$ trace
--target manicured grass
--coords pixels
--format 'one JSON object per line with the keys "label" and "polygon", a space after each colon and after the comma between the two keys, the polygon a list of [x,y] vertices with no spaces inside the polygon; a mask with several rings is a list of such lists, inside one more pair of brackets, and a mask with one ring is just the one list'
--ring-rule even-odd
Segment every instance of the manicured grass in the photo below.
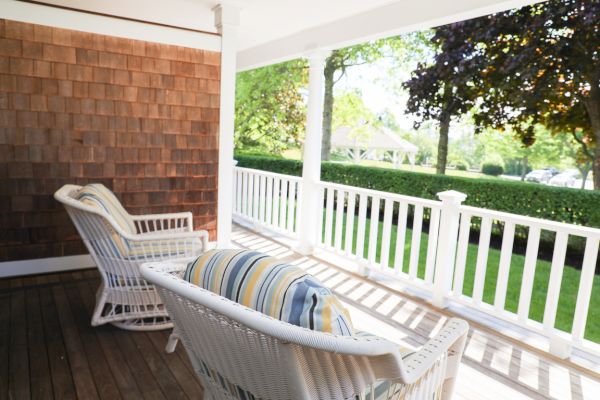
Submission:
{"label": "manicured grass", "polygon": [[[578,269],[568,265],[564,268],[555,327],[570,333],[572,325],[581,273]],[[541,322],[543,318],[551,266],[550,262],[538,259],[536,267],[529,317],[534,320]],[[505,305],[505,309],[512,312],[516,312],[518,307],[525,256],[518,254],[512,254]],[[592,295],[585,334],[585,338],[600,343],[600,319],[596,317],[600,306],[600,275],[594,276]],[[489,248],[483,296],[483,302],[490,304],[494,302],[500,257],[500,250]],[[478,245],[469,243],[463,289],[463,294],[471,296],[473,292]],[[424,278],[429,235],[425,232],[421,233],[418,267],[418,277]],[[405,236],[403,266],[402,270],[408,274],[412,236],[412,229],[407,229]],[[389,267],[393,269],[397,237],[397,227],[392,224],[390,243]],[[370,225],[371,221],[367,218],[365,226],[365,241],[363,258],[367,258],[368,253]],[[376,262],[380,262],[381,246],[383,223],[379,221],[379,230]],[[355,216],[352,250],[356,253],[356,245],[358,224]],[[342,233],[345,232],[346,216],[344,216]],[[345,238],[343,234],[341,247],[345,249]],[[333,219],[333,231],[335,234],[335,213]]]}

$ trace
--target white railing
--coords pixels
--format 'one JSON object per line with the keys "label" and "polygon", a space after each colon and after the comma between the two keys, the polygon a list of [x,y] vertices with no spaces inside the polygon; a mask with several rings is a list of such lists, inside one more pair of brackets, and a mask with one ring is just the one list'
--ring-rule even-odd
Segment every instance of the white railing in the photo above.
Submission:
{"label": "white railing", "polygon": [[[319,231],[324,233],[317,243],[326,248],[356,259],[366,268],[373,269],[424,285],[433,285],[441,208],[441,202],[325,182],[321,182],[321,195],[325,205],[323,225]],[[423,221],[429,221],[428,238],[425,244],[423,232]],[[426,248],[425,269],[420,271],[419,266],[424,248]],[[413,231],[409,239],[406,234],[408,227]],[[370,222],[383,220],[383,225]],[[405,245],[408,239],[411,246]],[[391,239],[394,231],[395,240]]]}
{"label": "white railing", "polygon": [[[460,225],[454,274],[452,296],[454,300],[465,305],[541,333],[550,339],[550,352],[566,358],[570,353],[571,346],[598,353],[598,346],[584,339],[584,335],[587,322],[600,240],[600,229],[590,228],[468,206],[460,206]],[[585,247],[572,324],[570,331],[559,330],[555,327],[563,278],[568,241],[571,237],[576,237],[585,242]],[[554,238],[549,280],[538,284],[547,285],[543,317],[541,323],[532,319],[530,315],[540,242],[542,232]],[[506,301],[510,273],[516,272],[511,266],[516,229],[525,230],[527,234],[524,262],[516,312],[507,310]],[[493,224],[502,228],[499,265],[493,299],[489,304],[483,301],[492,229]],[[480,231],[478,243],[472,295],[465,297],[463,290],[471,224],[474,219],[480,220]],[[597,323],[597,318],[588,319]]]}
{"label": "white railing", "polygon": [[234,217],[250,222],[256,226],[266,227],[296,237],[298,225],[302,192],[301,187],[301,178],[292,176],[244,168],[234,167],[234,188],[233,211]]}
{"label": "white railing", "polygon": [[[587,323],[596,319],[588,317],[600,241],[600,229],[590,228],[462,205],[466,195],[452,191],[437,194],[441,201],[436,201],[320,181],[318,193],[309,193],[318,197],[323,208],[305,211],[318,213],[320,224],[315,230],[317,246],[358,261],[365,271],[374,270],[397,278],[424,291],[435,305],[443,307],[453,303],[483,312],[539,333],[549,338],[550,352],[566,358],[573,347],[600,355],[600,345],[584,338]],[[301,211],[302,178],[242,168],[235,168],[234,215],[252,223],[280,231],[296,238]],[[569,239],[575,237],[585,245],[571,329],[557,330],[556,323]],[[540,238],[553,245],[549,276],[544,302],[541,322],[536,321],[530,314],[539,260]],[[497,269],[493,287],[486,286],[492,237],[500,241]],[[514,248],[517,232],[526,237],[523,266],[515,262]],[[506,307],[509,282],[514,285],[515,280],[508,277],[515,273],[521,277],[519,290],[509,298],[516,307]],[[469,238],[479,230],[476,248]],[[468,280],[473,289],[465,293],[465,284]]]}

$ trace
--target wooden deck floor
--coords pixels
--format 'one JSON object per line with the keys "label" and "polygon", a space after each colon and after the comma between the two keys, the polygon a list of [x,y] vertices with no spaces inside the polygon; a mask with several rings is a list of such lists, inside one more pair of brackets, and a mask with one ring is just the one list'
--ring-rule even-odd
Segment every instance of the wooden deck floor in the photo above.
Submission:
{"label": "wooden deck floor", "polygon": [[178,346],[175,354],[167,354],[163,351],[169,331],[150,332],[127,332],[108,325],[93,328],[89,325],[99,279],[96,269],[76,272],[0,280],[0,399],[143,399],[173,399],[202,398],[202,390],[182,346]]}
{"label": "wooden deck floor", "polygon": [[[481,400],[514,399],[600,400],[600,377],[595,373],[568,362],[561,360],[469,321],[471,325],[469,336],[458,379],[455,399]],[[432,308],[428,303],[394,289],[383,282],[368,280],[339,264],[335,264],[321,257],[304,257],[291,250],[287,242],[276,236],[259,234],[237,225],[234,230],[234,242],[237,246],[254,249],[284,259],[309,271],[332,289],[349,308],[355,327],[366,330],[405,345],[418,347],[435,335],[451,315],[446,311]]]}
{"label": "wooden deck floor", "polygon": [[[202,390],[182,346],[178,346],[175,354],[168,355],[163,351],[168,331],[144,333],[122,331],[109,325],[91,328],[90,321],[95,291],[100,281],[95,270],[0,280],[0,399],[84,399],[151,398],[155,399],[202,398]],[[473,324],[457,383],[456,399],[483,400],[508,399],[541,399],[572,400],[600,398],[600,379],[596,374]],[[444,311],[432,308],[426,303],[373,280],[367,280],[341,266],[332,264],[318,257],[304,257],[292,251],[285,243],[277,238],[262,235],[237,226],[233,232],[236,246],[259,250],[284,259],[305,268],[334,290],[350,310],[355,326],[410,346],[418,347],[435,334],[451,315]]]}

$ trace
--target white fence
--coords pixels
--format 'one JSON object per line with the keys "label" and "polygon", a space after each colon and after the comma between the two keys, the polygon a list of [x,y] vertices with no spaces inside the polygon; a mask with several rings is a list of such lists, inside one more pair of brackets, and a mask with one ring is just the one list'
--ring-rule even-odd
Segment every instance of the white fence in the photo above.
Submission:
{"label": "white fence", "polygon": [[234,167],[234,186],[233,215],[257,226],[266,227],[296,237],[297,233],[302,192],[301,187],[301,178],[257,170]]}
{"label": "white fence", "polygon": [[[598,323],[597,318],[588,317],[600,239],[600,229],[596,229],[461,205],[466,195],[452,191],[439,193],[440,201],[435,201],[320,181],[318,195],[323,208],[309,211],[319,213],[321,224],[314,229],[318,246],[356,260],[366,268],[394,276],[429,293],[434,304],[442,307],[454,302],[540,333],[548,338],[551,352],[565,358],[574,347],[600,355],[600,346],[583,338],[587,323]],[[264,226],[296,237],[301,214],[302,178],[242,168],[235,168],[234,215],[259,226]],[[562,331],[555,328],[568,244],[570,237],[578,237],[585,247],[573,314],[571,330]],[[539,260],[540,237],[553,237],[553,249],[542,320],[538,322],[531,318],[532,297]],[[492,235],[495,228],[494,237],[500,240],[499,259],[493,287],[486,287]],[[511,301],[518,304],[515,310],[508,310],[507,303],[510,276],[514,273],[522,274],[517,298],[511,293]],[[523,266],[515,262],[514,246],[516,231],[525,233],[526,239]],[[479,237],[475,250],[470,236],[474,234],[473,224],[478,225]],[[484,294],[493,291],[493,300],[486,302]],[[466,275],[472,288],[465,294]],[[468,264],[469,248],[474,259]]]}

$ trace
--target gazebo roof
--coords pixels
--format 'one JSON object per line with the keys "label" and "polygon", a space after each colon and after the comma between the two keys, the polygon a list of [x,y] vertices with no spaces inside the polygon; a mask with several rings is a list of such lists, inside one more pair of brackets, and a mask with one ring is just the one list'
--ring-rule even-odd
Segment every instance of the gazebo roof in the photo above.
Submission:
{"label": "gazebo roof", "polygon": [[353,129],[347,126],[343,126],[335,130],[332,136],[331,145],[335,148],[355,148],[381,150],[386,150],[401,151],[405,153],[417,153],[418,147],[411,143],[401,138],[389,128],[383,127],[375,127],[369,124],[369,133],[368,137],[361,137],[353,133]]}

